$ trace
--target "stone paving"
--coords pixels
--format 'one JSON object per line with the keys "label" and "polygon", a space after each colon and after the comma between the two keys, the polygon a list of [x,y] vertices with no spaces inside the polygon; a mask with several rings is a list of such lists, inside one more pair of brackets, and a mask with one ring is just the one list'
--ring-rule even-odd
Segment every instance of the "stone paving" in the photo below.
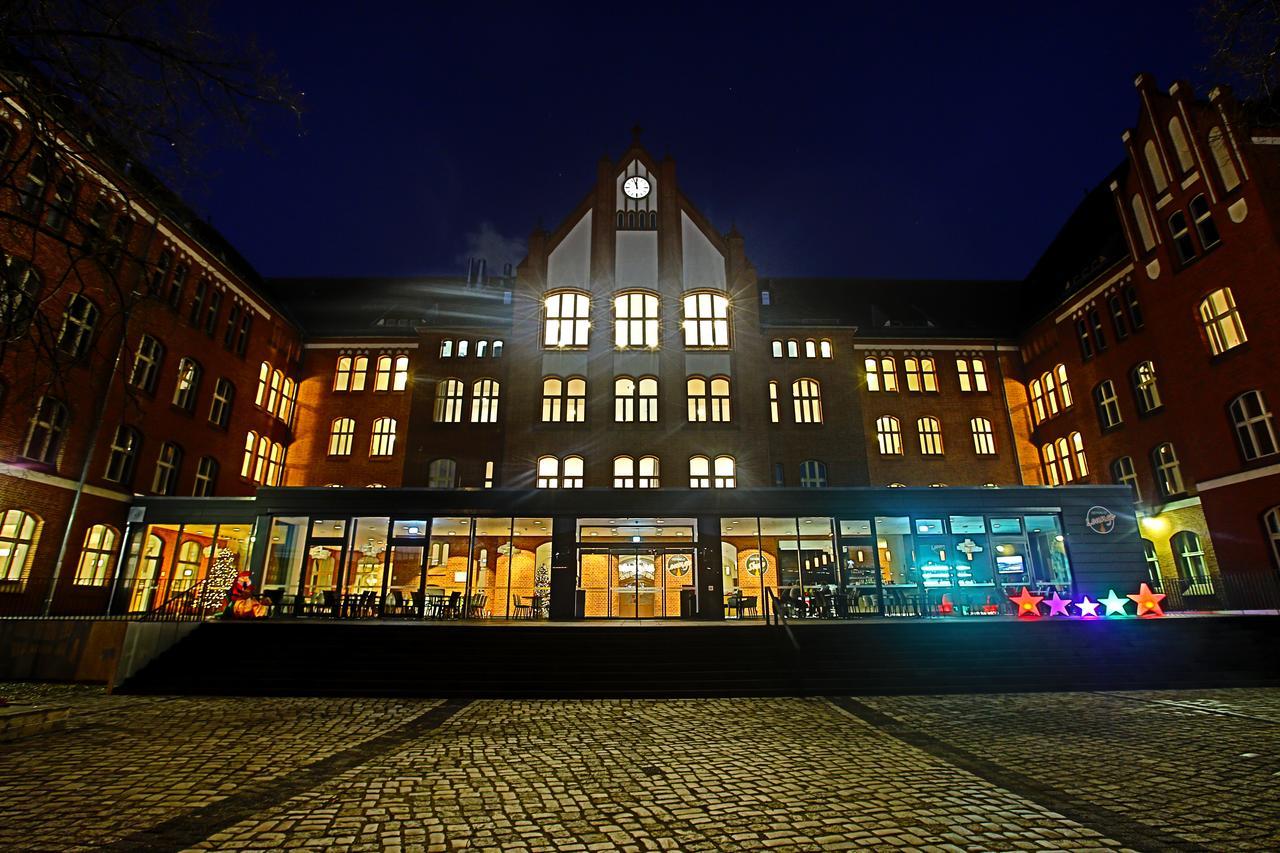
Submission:
{"label": "stone paving", "polygon": [[122,697],[87,688],[0,684],[0,697],[73,705],[69,728],[0,747],[0,850],[153,849],[248,850],[742,850],[911,849],[932,850],[1157,849],[1280,849],[1280,690],[1248,690],[804,699],[436,702],[432,700]]}

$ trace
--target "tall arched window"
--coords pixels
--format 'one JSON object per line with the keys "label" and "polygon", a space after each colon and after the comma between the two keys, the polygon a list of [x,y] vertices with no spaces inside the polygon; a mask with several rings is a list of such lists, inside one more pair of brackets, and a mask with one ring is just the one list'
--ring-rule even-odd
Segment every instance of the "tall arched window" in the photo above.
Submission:
{"label": "tall arched window", "polygon": [[806,378],[796,380],[792,383],[791,390],[793,402],[793,415],[796,423],[821,424],[823,419],[819,384],[816,380]]}
{"label": "tall arched window", "polygon": [[272,442],[269,450],[268,463],[264,481],[267,486],[280,486],[283,473],[284,459],[284,446],[277,442]]}
{"label": "tall arched window", "polygon": [[1181,494],[1185,491],[1178,458],[1174,446],[1170,443],[1164,443],[1156,447],[1152,452],[1153,465],[1155,470],[1157,483],[1163,497],[1169,497]]}
{"label": "tall arched window", "polygon": [[1104,380],[1095,387],[1093,394],[1099,423],[1103,430],[1114,428],[1122,423],[1122,419],[1115,387],[1111,380]]}
{"label": "tall arched window", "polygon": [[63,352],[78,358],[86,353],[92,340],[99,314],[99,310],[94,302],[81,294],[77,293],[71,296],[65,309],[56,346]]}
{"label": "tall arched window", "polygon": [[1153,230],[1141,195],[1133,194],[1131,203],[1134,219],[1138,229],[1144,251],[1150,251],[1155,245]]}
{"label": "tall arched window", "polygon": [[194,406],[201,374],[200,365],[193,359],[188,357],[180,360],[178,368],[174,394],[171,402],[175,406],[190,412]]}
{"label": "tall arched window", "polygon": [[393,360],[391,355],[381,355],[376,358],[375,366],[374,391],[388,391],[391,387],[393,368]]}
{"label": "tall arched window", "polygon": [[1276,566],[1280,570],[1280,506],[1276,506],[1271,509],[1265,514],[1264,523],[1271,546]]}
{"label": "tall arched window", "polygon": [[1049,484],[1053,486],[1061,485],[1063,481],[1057,449],[1053,442],[1044,444],[1041,448],[1041,457],[1046,479]]}
{"label": "tall arched window", "polygon": [[538,488],[559,488],[559,480],[560,463],[559,459],[553,456],[543,456],[538,459],[536,469],[537,475],[536,484]]}
{"label": "tall arched window", "polygon": [[1170,544],[1179,578],[1186,587],[1186,594],[1212,594],[1212,582],[1208,569],[1202,542],[1198,534],[1192,531],[1179,531],[1170,538]]}
{"label": "tall arched window", "polygon": [[1150,176],[1157,194],[1162,193],[1167,190],[1169,185],[1168,178],[1162,163],[1155,143],[1151,140],[1147,140],[1144,146],[1144,154]]}
{"label": "tall arched window", "polygon": [[1248,339],[1230,287],[1225,287],[1214,291],[1199,303],[1198,311],[1211,354],[1218,355],[1244,343]]}
{"label": "tall arched window", "polygon": [[938,391],[935,360],[930,357],[909,357],[904,360],[904,368],[908,391],[933,393]]}
{"label": "tall arched window", "polygon": [[634,378],[627,376],[620,376],[615,378],[614,385],[615,391],[614,395],[615,405],[615,422],[632,422],[636,420],[637,384]]}
{"label": "tall arched window", "polygon": [[1175,116],[1169,119],[1168,126],[1169,136],[1176,154],[1181,172],[1185,174],[1194,168],[1194,161],[1182,123],[1179,117]]}
{"label": "tall arched window", "polygon": [[351,375],[351,383],[350,390],[354,392],[359,392],[364,390],[368,369],[368,357],[364,355],[358,355],[354,357]]}
{"label": "tall arched window", "polygon": [[100,586],[107,584],[112,574],[112,569],[115,561],[118,533],[114,528],[101,524],[94,524],[86,532],[74,579],[74,584]]}
{"label": "tall arched window", "polygon": [[283,372],[275,368],[272,372],[266,406],[266,410],[273,414],[277,414],[279,409],[280,395],[284,380]]}
{"label": "tall arched window", "polygon": [[67,409],[62,402],[50,396],[42,396],[39,401],[30,419],[22,456],[31,460],[48,464],[56,464],[61,448],[67,421]]}
{"label": "tall arched window", "polygon": [[12,583],[22,583],[26,580],[30,557],[35,548],[39,528],[41,521],[39,517],[24,510],[16,509],[8,509],[0,513],[0,581]]}
{"label": "tall arched window", "polygon": [[158,451],[152,486],[152,492],[158,495],[171,495],[175,493],[183,455],[182,447],[173,442],[163,442]]}
{"label": "tall arched window", "polygon": [[541,420],[545,423],[559,422],[563,419],[564,411],[564,380],[555,376],[551,376],[543,378],[542,389],[542,409]]}
{"label": "tall arched window", "polygon": [[253,464],[254,454],[258,439],[257,433],[253,431],[249,431],[246,435],[241,472],[241,477],[248,479],[252,479],[251,475]]}
{"label": "tall arched window", "polygon": [[588,345],[590,301],[588,294],[577,291],[555,291],[544,296],[544,346],[553,348],[584,347]]}
{"label": "tall arched window", "polygon": [[498,419],[499,391],[499,383],[495,380],[488,378],[482,378],[473,383],[472,396],[471,423],[496,423]]}
{"label": "tall arched window", "polygon": [[429,463],[428,470],[428,488],[448,489],[454,488],[457,482],[456,462],[452,459],[436,459]]}
{"label": "tall arched window", "polygon": [[1260,391],[1253,390],[1240,395],[1231,402],[1230,409],[1231,415],[1244,458],[1251,461],[1275,454],[1279,450],[1272,416]]}
{"label": "tall arched window", "polygon": [[637,414],[639,422],[652,423],[658,421],[658,383],[656,377],[648,376],[640,378],[637,384],[638,400],[638,409]]}
{"label": "tall arched window", "polygon": [[833,351],[832,342],[828,339],[824,339],[819,342],[819,353],[821,358],[830,359],[833,357]]}
{"label": "tall arched window", "polygon": [[1231,154],[1226,137],[1221,127],[1216,126],[1210,129],[1207,137],[1219,177],[1225,190],[1230,192],[1240,185],[1240,177]]}
{"label": "tall arched window", "polygon": [[351,454],[354,439],[355,421],[351,418],[343,417],[332,420],[328,449],[328,456],[347,456]]}
{"label": "tall arched window", "polygon": [[986,392],[988,388],[987,378],[984,359],[979,356],[965,356],[956,359],[957,377],[961,392]]}
{"label": "tall arched window", "polygon": [[1141,492],[1133,459],[1129,456],[1122,456],[1113,461],[1111,465],[1111,471],[1113,482],[1123,485],[1129,485],[1133,490],[1135,501],[1141,501]]}
{"label": "tall arched window", "polygon": [[736,488],[736,460],[730,456],[716,456],[713,463],[713,483],[715,488]]}
{"label": "tall arched window", "polygon": [[1082,477],[1088,476],[1090,470],[1087,461],[1082,434],[1077,431],[1071,433],[1069,437],[1076,470],[1077,476]]}
{"label": "tall arched window", "polygon": [[864,359],[864,364],[867,386],[867,390],[873,392],[881,391],[888,392],[896,392],[898,388],[895,359],[890,356],[869,356]]}
{"label": "tall arched window", "polygon": [[255,395],[255,405],[261,407],[265,405],[267,398],[267,393],[270,382],[272,368],[269,363],[264,361],[260,365],[258,382]]}
{"label": "tall arched window", "polygon": [[141,437],[137,430],[121,424],[117,429],[111,443],[104,479],[114,483],[127,484],[131,481],[135,466],[137,456],[141,443]]}
{"label": "tall arched window", "polygon": [[197,497],[205,497],[214,496],[217,478],[220,466],[218,461],[214,457],[204,456],[199,459],[193,484],[192,496]]}
{"label": "tall arched window", "polygon": [[569,377],[565,384],[565,422],[584,422],[586,407],[586,380],[580,377]]}
{"label": "tall arched window", "polygon": [[334,392],[344,392],[349,390],[351,385],[353,365],[353,360],[351,356],[341,356],[337,359],[333,387]]}
{"label": "tall arched window", "polygon": [[[150,392],[154,390],[161,360],[163,359],[164,347],[158,340],[151,336],[145,334],[140,337],[130,377],[130,384],[143,391]],[[13,309],[9,309],[4,313],[11,314]],[[8,316],[0,319],[8,321]]]}
{"label": "tall arched window", "polygon": [[396,418],[382,417],[374,420],[370,448],[370,456],[378,457],[394,455],[397,426]]}
{"label": "tall arched window", "polygon": [[637,478],[636,483],[638,488],[660,488],[659,458],[652,455],[647,455],[639,458],[637,465]]}
{"label": "tall arched window", "polygon": [[1031,381],[1029,388],[1030,397],[1035,423],[1039,423],[1046,419],[1047,413],[1045,394],[1042,380],[1038,378]]}
{"label": "tall arched window", "polygon": [[573,455],[564,458],[562,465],[562,483],[564,489],[579,489],[584,487],[584,461],[581,456]]}
{"label": "tall arched window", "polygon": [[902,455],[903,449],[900,422],[898,418],[886,415],[878,418],[876,422],[877,439],[881,455]]}
{"label": "tall arched window", "polygon": [[1185,264],[1193,259],[1196,255],[1196,249],[1194,241],[1190,238],[1190,231],[1185,213],[1181,211],[1176,211],[1168,218],[1168,225],[1170,236],[1178,255],[1179,261]]}
{"label": "tall arched window", "polygon": [[407,386],[409,366],[409,357],[406,355],[400,355],[395,357],[394,368],[393,391],[404,391]]}
{"label": "tall arched window", "polygon": [[1132,379],[1135,396],[1141,413],[1148,413],[1159,409],[1162,405],[1157,383],[1156,371],[1152,361],[1144,361],[1135,366],[1132,372]]}
{"label": "tall arched window", "polygon": [[635,488],[635,461],[632,457],[623,455],[615,458],[613,468],[613,488]]}
{"label": "tall arched window", "polygon": [[454,378],[446,378],[437,382],[433,416],[433,420],[438,423],[462,423],[463,415],[465,388],[461,380]]}
{"label": "tall arched window", "polygon": [[922,417],[917,420],[917,428],[921,455],[942,455],[944,451],[940,423],[938,419],[931,417]]}
{"label": "tall arched window", "polygon": [[807,339],[805,342],[805,358],[817,358],[817,342],[813,339]]}
{"label": "tall arched window", "polygon": [[659,346],[659,302],[656,294],[640,291],[619,293],[614,299],[615,325],[615,346],[621,349],[636,348],[655,348]]}
{"label": "tall arched window", "polygon": [[259,435],[253,456],[253,480],[260,484],[266,483],[271,447],[272,443],[266,435]]}
{"label": "tall arched window", "polygon": [[993,428],[991,421],[985,418],[971,418],[970,425],[976,455],[985,456],[995,455],[996,451]]}
{"label": "tall arched window", "polygon": [[1220,234],[1213,220],[1211,208],[1204,194],[1199,194],[1192,199],[1188,205],[1202,248],[1207,251],[1221,242]]}
{"label": "tall arched window", "polygon": [[710,488],[711,478],[711,462],[707,456],[697,455],[690,458],[689,465],[690,488]]}
{"label": "tall arched window", "polygon": [[826,464],[819,460],[810,459],[802,462],[800,468],[800,486],[808,488],[819,488],[828,486],[827,469]]}
{"label": "tall arched window", "polygon": [[285,377],[282,383],[279,404],[277,410],[277,417],[286,424],[292,424],[293,415],[296,402],[297,387],[295,382],[291,378]]}
{"label": "tall arched window", "polygon": [[709,379],[699,376],[688,377],[687,386],[688,418],[690,422],[727,422],[731,420],[730,403],[730,385],[727,377],[713,377]]}
{"label": "tall arched window", "polygon": [[723,348],[729,346],[730,332],[727,297],[723,294],[711,292],[687,293],[683,298],[683,328],[686,348]]}
{"label": "tall arched window", "polygon": [[779,383],[775,380],[768,381],[768,395],[770,415],[770,421],[773,423],[780,423]]}

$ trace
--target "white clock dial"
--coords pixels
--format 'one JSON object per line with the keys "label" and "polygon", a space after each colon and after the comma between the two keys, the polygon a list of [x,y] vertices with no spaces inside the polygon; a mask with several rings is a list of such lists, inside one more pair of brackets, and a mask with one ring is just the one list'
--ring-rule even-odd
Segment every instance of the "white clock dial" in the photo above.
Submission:
{"label": "white clock dial", "polygon": [[646,178],[639,176],[631,176],[624,182],[623,189],[626,195],[634,199],[640,199],[646,197],[650,191],[650,183]]}

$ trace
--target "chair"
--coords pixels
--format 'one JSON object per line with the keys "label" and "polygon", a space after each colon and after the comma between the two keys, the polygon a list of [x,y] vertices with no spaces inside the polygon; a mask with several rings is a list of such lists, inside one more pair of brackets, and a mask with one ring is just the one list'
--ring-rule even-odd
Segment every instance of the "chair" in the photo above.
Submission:
{"label": "chair", "polygon": [[740,618],[745,615],[749,615],[753,616],[757,615],[757,608],[758,596],[745,596],[739,599],[738,608]]}
{"label": "chair", "polygon": [[482,592],[472,594],[470,603],[467,610],[466,618],[479,618],[483,616],[487,597],[487,593]]}
{"label": "chair", "polygon": [[411,596],[413,604],[413,614],[420,618],[425,617],[425,600],[422,591],[412,591]]}
{"label": "chair", "polygon": [[532,618],[532,604],[524,604],[520,596],[512,594],[512,616],[516,618]]}
{"label": "chair", "polygon": [[448,601],[441,606],[441,618],[457,618],[460,613],[460,607],[462,592],[455,590],[450,593]]}

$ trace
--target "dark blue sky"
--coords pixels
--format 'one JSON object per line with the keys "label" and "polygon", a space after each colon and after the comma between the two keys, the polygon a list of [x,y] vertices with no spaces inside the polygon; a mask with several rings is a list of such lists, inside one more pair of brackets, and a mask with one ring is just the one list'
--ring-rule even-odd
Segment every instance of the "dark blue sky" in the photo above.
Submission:
{"label": "dark blue sky", "polygon": [[1071,3],[969,3],[813,4],[704,4],[562,7],[533,3],[342,3],[237,0],[223,4],[220,19],[231,34],[253,34],[306,95],[303,132],[280,117],[263,126],[265,145],[211,154],[205,179],[187,195],[266,276],[457,273],[478,242],[511,254],[540,220],[553,228],[591,187],[597,159],[621,154],[637,121],[652,153],[673,155],[684,192],[724,231],[736,222],[760,274],[978,278],[1023,276],[1079,200],[1123,155],[1119,134],[1136,119],[1135,71],[1150,70],[1164,86],[1177,77],[1199,81],[1207,52],[1193,0],[1081,0]]}

